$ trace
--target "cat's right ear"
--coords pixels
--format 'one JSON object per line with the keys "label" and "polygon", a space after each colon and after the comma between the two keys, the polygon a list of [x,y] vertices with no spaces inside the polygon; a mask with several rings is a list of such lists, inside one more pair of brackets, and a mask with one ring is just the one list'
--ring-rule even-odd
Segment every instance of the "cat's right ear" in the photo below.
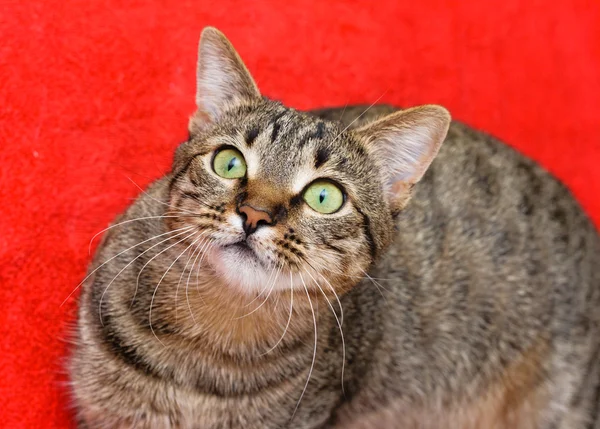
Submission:
{"label": "cat's right ear", "polygon": [[196,95],[197,110],[190,122],[189,128],[191,133],[210,125],[217,121],[224,111],[239,103],[260,97],[259,91],[252,77],[239,56],[227,38],[218,29],[211,27],[206,27],[202,32],[199,45],[196,82],[197,82]]}
{"label": "cat's right ear", "polygon": [[383,176],[383,186],[386,197],[394,213],[402,209],[409,200],[412,187],[421,179],[437,154],[447,134],[451,119],[449,112],[443,107],[435,105],[426,105],[397,112],[360,128],[354,132],[359,136],[378,165]]}

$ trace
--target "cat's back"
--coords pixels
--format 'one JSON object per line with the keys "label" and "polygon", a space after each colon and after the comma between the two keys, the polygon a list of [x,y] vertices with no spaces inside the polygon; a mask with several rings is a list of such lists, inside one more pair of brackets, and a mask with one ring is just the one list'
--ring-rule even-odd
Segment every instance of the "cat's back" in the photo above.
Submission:
{"label": "cat's back", "polygon": [[[404,280],[392,282],[391,288],[411,294],[418,304],[413,307],[423,311],[422,323],[458,334],[452,337],[458,353],[462,342],[471,343],[467,350],[475,352],[496,347],[491,343],[499,338],[519,345],[515,349],[523,350],[544,332],[554,341],[587,341],[590,327],[597,330],[600,319],[600,241],[595,227],[567,188],[539,165],[492,137],[459,123],[453,123],[439,154],[421,182],[415,187],[413,196],[407,207],[398,217],[396,239],[380,267],[378,276]],[[402,290],[415,279],[420,279],[410,292]],[[483,339],[487,346],[475,346]],[[499,337],[489,333],[502,330]]]}

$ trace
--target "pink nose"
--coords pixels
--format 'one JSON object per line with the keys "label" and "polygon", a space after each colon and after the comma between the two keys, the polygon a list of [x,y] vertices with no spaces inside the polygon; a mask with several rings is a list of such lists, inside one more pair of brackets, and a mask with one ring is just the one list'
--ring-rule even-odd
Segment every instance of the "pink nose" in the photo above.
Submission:
{"label": "pink nose", "polygon": [[257,209],[248,205],[244,205],[239,208],[239,212],[242,218],[244,223],[243,227],[247,236],[253,233],[257,230],[259,226],[272,224],[272,218],[270,214],[266,211]]}

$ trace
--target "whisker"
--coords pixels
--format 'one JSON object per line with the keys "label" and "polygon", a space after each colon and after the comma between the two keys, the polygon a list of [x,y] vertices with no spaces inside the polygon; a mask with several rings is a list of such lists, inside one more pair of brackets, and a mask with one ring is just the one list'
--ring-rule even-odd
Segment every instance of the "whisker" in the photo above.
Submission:
{"label": "whisker", "polygon": [[316,357],[317,347],[317,342],[318,336],[316,319],[313,305],[308,290],[301,273],[299,273],[300,277],[306,293],[309,303],[311,311],[313,317],[314,327],[314,345],[313,356],[307,380],[299,399],[295,409],[292,415],[291,419],[293,419],[297,411],[303,397],[307,389],[313,370]]}
{"label": "whisker", "polygon": [[152,237],[134,245],[118,253],[107,260],[92,271],[76,286],[60,305],[61,308],[65,303],[81,286],[81,285],[97,271],[105,265],[119,256],[128,251],[132,249],[162,236],[175,233],[180,231],[193,229],[193,225],[188,227],[182,228],[166,232]]}
{"label": "whisker", "polygon": [[[387,303],[387,298],[382,292],[380,288],[383,288],[386,292],[393,293],[393,292],[374,280],[395,280],[393,279],[381,279],[372,277],[362,269],[361,270],[366,276],[350,276],[335,270],[329,267],[326,267],[311,259],[312,262],[316,264],[319,268],[326,269],[331,272],[338,275],[343,276],[350,278],[355,278],[363,280],[367,278],[373,283],[382,297]],[[305,261],[312,267],[308,260]],[[314,267],[312,268],[318,272]],[[305,254],[305,258],[307,257]]]}
{"label": "whisker", "polygon": [[137,292],[141,275],[145,268],[156,258],[160,255],[176,245],[180,243],[188,238],[193,236],[193,235],[197,233],[195,232],[174,243],[170,245],[156,254],[145,263],[139,272],[136,281],[136,292]]}
{"label": "whisker", "polygon": [[340,116],[338,120],[338,121],[342,121],[342,119],[347,108],[348,104],[348,103],[347,101]]}
{"label": "whisker", "polygon": [[[181,232],[174,236],[170,237],[166,240],[161,241],[161,242],[154,245],[147,249],[141,254],[138,257],[142,255],[151,249],[164,242],[182,235],[187,233],[191,231],[189,230],[195,228],[192,226],[193,227],[189,227],[185,228],[185,231]],[[155,258],[153,258],[144,265],[138,274],[137,278],[136,285],[130,306],[130,308],[132,307],[135,301],[137,294],[137,293],[139,286],[139,278],[141,273],[149,262]],[[164,251],[169,249],[170,247],[167,248],[163,250]],[[159,254],[163,252],[161,251],[161,252],[156,255],[155,256],[155,257],[159,255]]]}
{"label": "whisker", "polygon": [[[199,250],[201,246],[196,246],[189,257],[179,279],[176,289],[174,303],[175,301],[175,317],[176,323],[178,320],[178,293],[181,283],[186,271],[189,264],[194,257],[194,256]],[[206,232],[205,230],[196,238],[192,244],[193,245],[199,241]],[[193,269],[193,265],[191,269]]]}
{"label": "whisker", "polygon": [[320,271],[315,268],[311,263],[311,262],[315,263],[312,258],[311,258],[306,255],[305,254],[306,262],[312,269],[313,269],[315,273],[321,277],[327,284],[333,293],[337,301],[340,308],[340,312],[341,324],[343,324],[343,320],[344,316],[343,312],[343,308],[340,300],[339,297],[335,291],[335,289],[327,279],[327,278],[320,273]]}
{"label": "whisker", "polygon": [[[133,170],[129,167],[119,163],[113,161],[109,161],[107,164],[114,166],[120,167],[122,170],[127,172],[127,173],[136,175],[141,177],[147,179],[149,183],[150,183],[156,180],[156,177],[151,177]],[[165,173],[161,172],[160,171],[159,176],[163,176],[164,174]],[[121,173],[124,177],[126,175],[121,172]]]}
{"label": "whisker", "polygon": [[[338,317],[330,301],[320,285],[312,275],[308,269],[304,268],[305,271],[311,278],[315,283],[327,302],[334,316],[339,328],[341,337],[343,354],[342,358],[341,381],[342,394],[345,396],[344,379],[345,366],[346,356],[346,350],[345,343],[342,326],[342,323]],[[341,304],[338,298],[339,307],[340,306],[341,313],[343,316],[343,310]],[[332,289],[337,299],[337,295],[332,286]]]}
{"label": "whisker", "polygon": [[248,307],[250,305],[260,297],[264,293],[271,281],[271,278],[275,272],[275,271],[277,267],[275,265],[271,271],[266,283],[261,290],[254,299],[245,305],[244,304],[244,308]]}
{"label": "whisker", "polygon": [[[184,254],[194,245],[195,240],[191,244],[184,249],[173,261],[169,266],[160,279],[157,284],[154,290],[151,300],[149,312],[149,325],[152,332],[155,337],[159,342],[165,346],[162,342],[158,337],[155,332],[152,325],[152,313],[153,305],[155,297],[160,285],[170,270],[174,265],[181,257]],[[176,243],[175,245],[181,242],[194,236],[198,232],[194,232]]]}
{"label": "whisker", "polygon": [[200,297],[201,297],[200,291],[199,288],[199,279],[200,269],[205,256],[212,243],[212,240],[208,240],[201,250],[202,254],[199,261],[197,270],[196,271],[196,290]]}
{"label": "whisker", "polygon": [[363,270],[361,269],[366,276],[366,277],[370,279],[371,281],[376,287],[383,298],[386,302],[387,304],[387,299],[381,291],[380,287],[381,288],[387,292],[390,293],[392,293],[382,285],[376,281],[367,273]]}
{"label": "whisker", "polygon": [[275,345],[265,352],[259,355],[259,356],[263,356],[267,354],[276,348],[281,342],[284,338],[289,327],[291,321],[293,310],[293,283],[292,274],[290,271],[290,308],[288,320],[283,332],[282,336],[279,339],[275,344]]}
{"label": "whisker", "polygon": [[113,228],[127,224],[132,222],[151,219],[164,218],[169,218],[192,217],[196,216],[192,216],[184,215],[186,216],[168,215],[162,215],[160,216],[152,216],[144,217],[133,219],[131,219],[114,224],[108,227],[103,229],[94,235],[91,239],[88,248],[88,254],[92,255],[91,254],[91,248],[92,244],[96,237],[109,230]]}
{"label": "whisker", "polygon": [[370,106],[366,108],[364,112],[363,112],[358,116],[351,122],[336,136],[332,142],[333,144],[337,139],[342,134],[349,128],[358,120],[372,108],[387,92],[387,89],[383,94],[374,101]]}
{"label": "whisker", "polygon": [[[364,279],[364,276],[354,276],[347,274],[328,266],[318,263],[319,267],[320,267],[326,270],[345,277],[357,279]],[[339,254],[327,249],[319,249],[319,253],[325,253],[335,257],[339,257]],[[395,281],[399,279],[395,278],[372,277],[376,280],[383,281]],[[314,258],[310,260],[314,263],[317,261]],[[308,258],[308,255],[304,255],[304,258]]]}
{"label": "whisker", "polygon": [[281,264],[277,272],[277,273],[273,279],[273,280],[267,296],[260,305],[250,312],[242,316],[233,319],[231,320],[236,320],[249,316],[260,309],[268,300],[274,288],[277,278],[278,277],[282,267],[282,265]]}
{"label": "whisker", "polygon": [[[145,190],[138,185],[134,180],[127,176],[126,176],[128,180],[129,180],[144,194],[149,198],[158,203],[167,207],[184,212],[191,214],[195,214],[193,212],[173,206],[169,204],[159,200],[153,197]],[[206,207],[208,207],[208,205],[200,201],[197,201],[197,203]]]}
{"label": "whisker", "polygon": [[[364,279],[364,276],[355,276],[349,275],[333,268],[322,264],[313,259],[311,259],[312,262],[317,264],[319,267],[335,274],[349,278]],[[331,251],[324,249],[319,249],[319,252],[324,253],[328,253],[335,257],[339,257],[339,255]],[[373,279],[381,281],[395,281],[398,279],[390,278],[384,278],[372,277]],[[304,254],[304,258],[308,258],[308,256]]]}
{"label": "whisker", "polygon": [[198,252],[190,270],[186,284],[186,288],[185,290],[187,303],[190,314],[195,325],[197,324],[191,306],[189,299],[189,282],[197,260],[202,255],[196,271],[196,290],[199,297],[201,301],[205,304],[201,294],[198,288],[199,282],[199,275],[202,261],[206,252],[210,246],[212,240],[207,239]]}
{"label": "whisker", "polygon": [[190,314],[195,326],[197,323],[194,316],[192,311],[188,293],[189,289],[189,283],[191,276],[194,271],[194,268],[198,259],[202,253],[202,250],[206,244],[204,241],[195,251],[196,255],[190,269],[186,283],[185,294],[188,307]]}
{"label": "whisker", "polygon": [[[104,326],[103,322],[102,313],[102,305],[103,299],[108,290],[111,285],[121,274],[125,270],[138,259],[152,249],[167,241],[171,240],[177,237],[187,233],[189,231],[182,231],[159,242],[153,245],[142,252],[133,259],[122,268],[113,278],[108,284],[105,288],[101,296],[99,303],[98,312],[101,324]],[[136,289],[131,304],[130,309],[133,304],[135,299],[135,295],[137,292],[137,287]]]}

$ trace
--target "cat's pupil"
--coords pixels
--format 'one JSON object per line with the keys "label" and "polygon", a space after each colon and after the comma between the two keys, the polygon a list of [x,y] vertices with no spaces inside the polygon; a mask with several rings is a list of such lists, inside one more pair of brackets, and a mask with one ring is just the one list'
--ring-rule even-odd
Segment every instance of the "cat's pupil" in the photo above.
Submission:
{"label": "cat's pupil", "polygon": [[324,189],[322,189],[321,193],[319,195],[319,203],[322,204],[325,199],[327,195],[327,191]]}
{"label": "cat's pupil", "polygon": [[236,163],[237,159],[236,157],[232,157],[227,166],[227,171],[229,171],[236,166],[237,162]]}

